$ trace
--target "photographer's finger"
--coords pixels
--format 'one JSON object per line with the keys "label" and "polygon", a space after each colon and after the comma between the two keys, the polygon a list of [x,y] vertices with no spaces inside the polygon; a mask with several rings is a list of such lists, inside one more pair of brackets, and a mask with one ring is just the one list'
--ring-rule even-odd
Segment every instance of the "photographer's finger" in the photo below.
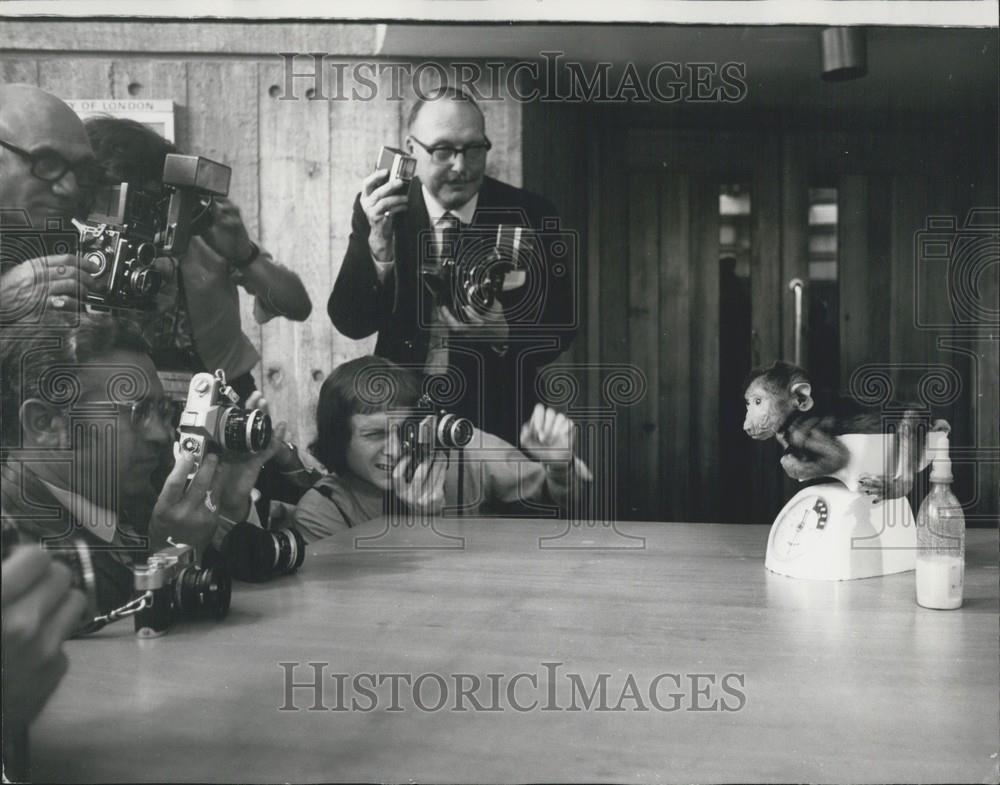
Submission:
{"label": "photographer's finger", "polygon": [[219,464],[219,459],[217,455],[211,454],[205,458],[191,482],[190,486],[186,492],[185,497],[198,504],[202,504],[206,494],[212,487]]}
{"label": "photographer's finger", "polygon": [[2,607],[5,607],[38,583],[48,574],[52,557],[38,546],[25,544],[12,548],[9,556],[3,560],[2,579]]}
{"label": "photographer's finger", "polygon": [[187,452],[175,448],[174,453],[175,462],[171,471],[163,484],[159,497],[162,500],[174,504],[180,501],[184,496],[184,490],[187,482],[187,478],[194,466],[194,460]]}
{"label": "photographer's finger", "polygon": [[362,182],[362,195],[366,197],[370,196],[373,192],[380,184],[385,183],[388,179],[389,173],[389,169],[378,169],[373,172],[364,178]]}

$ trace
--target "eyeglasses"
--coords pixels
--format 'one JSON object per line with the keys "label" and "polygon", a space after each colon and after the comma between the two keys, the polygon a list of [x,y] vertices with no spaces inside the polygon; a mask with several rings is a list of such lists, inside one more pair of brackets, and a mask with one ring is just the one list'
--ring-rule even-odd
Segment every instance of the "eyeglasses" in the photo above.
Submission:
{"label": "eyeglasses", "polygon": [[177,428],[184,406],[183,402],[162,397],[158,398],[146,398],[133,402],[104,401],[88,402],[88,405],[101,404],[117,407],[118,411],[129,416],[131,426],[138,431],[146,429],[155,422],[171,429]]}
{"label": "eyeglasses", "polygon": [[108,182],[106,171],[95,161],[89,158],[73,164],[56,151],[46,149],[33,153],[0,139],[0,145],[23,157],[30,162],[32,175],[46,182],[58,182],[71,170],[76,176],[79,187],[85,189],[93,189]]}
{"label": "eyeglasses", "polygon": [[456,147],[449,145],[436,145],[429,147],[411,134],[410,138],[423,148],[431,157],[435,164],[448,164],[459,154],[463,154],[467,162],[477,164],[485,160],[486,154],[491,148],[492,144],[488,138],[484,136],[484,141],[462,147]]}

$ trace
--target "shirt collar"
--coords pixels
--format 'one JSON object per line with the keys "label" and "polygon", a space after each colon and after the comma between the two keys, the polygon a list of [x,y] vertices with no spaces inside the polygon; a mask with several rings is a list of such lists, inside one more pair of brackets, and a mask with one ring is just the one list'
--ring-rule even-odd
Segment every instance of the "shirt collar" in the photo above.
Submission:
{"label": "shirt collar", "polygon": [[422,191],[431,226],[435,226],[445,212],[450,212],[457,217],[464,224],[471,224],[478,203],[479,193],[474,194],[471,199],[459,208],[446,208],[438,202],[425,185],[421,184]]}
{"label": "shirt collar", "polygon": [[104,542],[110,544],[114,537],[117,527],[117,514],[97,505],[80,495],[59,487],[39,478],[42,483],[81,526]]}

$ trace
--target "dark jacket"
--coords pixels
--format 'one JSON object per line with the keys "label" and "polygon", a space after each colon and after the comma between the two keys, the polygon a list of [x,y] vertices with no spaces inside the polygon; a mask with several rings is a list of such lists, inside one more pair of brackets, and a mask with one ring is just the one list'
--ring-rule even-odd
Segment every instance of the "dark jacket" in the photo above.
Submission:
{"label": "dark jacket", "polygon": [[[479,427],[516,444],[519,423],[527,419],[538,396],[534,385],[539,369],[556,358],[572,342],[577,326],[577,277],[580,259],[578,234],[562,227],[552,204],[539,195],[485,177],[470,232],[481,235],[487,245],[499,224],[530,227],[536,232],[536,250],[529,259],[526,286],[500,295],[510,329],[509,350],[502,357],[484,341],[449,339],[449,365],[473,385],[451,409],[472,418]],[[432,234],[419,180],[415,178],[410,185],[408,210],[395,216],[394,269],[381,285],[367,244],[370,228],[357,196],[355,201],[348,249],[327,306],[334,327],[349,338],[362,339],[378,331],[375,354],[411,368],[421,369],[427,358],[433,299],[420,280],[420,255]]]}
{"label": "dark jacket", "polygon": [[97,609],[103,614],[128,602],[133,596],[134,581],[131,565],[134,561],[142,561],[147,556],[142,541],[137,538],[131,541],[118,537],[110,544],[100,539],[73,517],[34,473],[14,461],[1,466],[0,503],[4,528],[12,527],[17,530],[19,541],[44,543],[58,555],[60,544],[68,544],[71,539],[82,539],[90,551],[95,574]]}

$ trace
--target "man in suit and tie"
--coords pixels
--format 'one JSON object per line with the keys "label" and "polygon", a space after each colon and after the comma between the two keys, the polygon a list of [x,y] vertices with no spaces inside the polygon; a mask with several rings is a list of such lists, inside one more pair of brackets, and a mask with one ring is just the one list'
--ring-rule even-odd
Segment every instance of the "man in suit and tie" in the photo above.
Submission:
{"label": "man in suit and tie", "polygon": [[[536,383],[539,370],[569,347],[576,329],[575,284],[578,245],[574,233],[561,229],[555,209],[547,199],[484,175],[491,142],[486,135],[483,112],[469,94],[446,86],[417,101],[409,116],[405,149],[416,161],[416,175],[408,186],[382,168],[366,178],[355,202],[349,246],[327,308],[331,319],[341,333],[356,340],[378,332],[375,354],[431,376],[448,374],[445,399],[451,410],[469,417],[482,429],[515,443],[520,426],[539,399]],[[530,252],[519,255],[520,269],[505,276],[502,290],[492,305],[461,304],[443,296],[426,272],[435,267],[434,255],[490,252],[499,226],[522,228],[535,236]]]}

